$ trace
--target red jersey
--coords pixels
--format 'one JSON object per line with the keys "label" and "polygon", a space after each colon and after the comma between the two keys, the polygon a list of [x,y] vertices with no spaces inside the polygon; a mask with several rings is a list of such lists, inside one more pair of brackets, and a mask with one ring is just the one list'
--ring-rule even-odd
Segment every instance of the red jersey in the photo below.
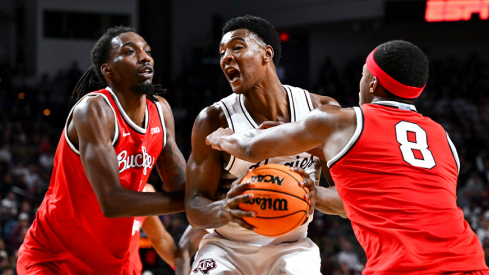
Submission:
{"label": "red jersey", "polygon": [[[36,218],[26,235],[24,242],[19,251],[19,263],[26,268],[40,262],[55,261],[62,263],[68,274],[122,274],[123,267],[130,260],[128,251],[132,233],[134,218],[130,217],[118,218],[108,218],[104,216],[95,194],[85,174],[79,153],[68,138],[65,127],[56,152],[53,171],[49,188],[41,205],[36,214]],[[119,165],[119,182],[124,188],[141,192],[145,186],[151,171],[166,141],[165,127],[161,107],[158,101],[147,98],[144,129],[133,123],[122,108],[116,96],[110,89],[106,88],[85,96],[102,96],[111,107],[116,118],[115,134],[113,144]]]}
{"label": "red jersey", "polygon": [[442,126],[416,112],[414,106],[390,101],[384,101],[377,104],[363,104],[361,108],[355,107],[357,118],[357,129],[348,144],[338,155],[328,162],[332,176],[356,236],[366,253],[367,261],[363,274],[440,274],[444,272],[461,272],[487,269],[484,259],[484,253],[477,237],[464,219],[463,211],[456,205],[456,186],[459,168],[459,163],[456,150]]}
{"label": "red jersey", "polygon": [[132,236],[129,249],[130,257],[130,262],[129,264],[133,274],[138,275],[142,274],[142,270],[143,266],[141,260],[139,252],[140,236],[140,230],[146,218],[147,217],[135,217],[133,226],[132,231]]}

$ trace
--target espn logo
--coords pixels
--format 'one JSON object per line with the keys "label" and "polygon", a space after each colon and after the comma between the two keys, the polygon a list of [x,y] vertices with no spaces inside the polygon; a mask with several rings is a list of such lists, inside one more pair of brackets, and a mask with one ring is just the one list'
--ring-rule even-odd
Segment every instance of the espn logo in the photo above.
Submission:
{"label": "espn logo", "polygon": [[158,127],[151,128],[151,134],[155,134],[160,132],[160,128],[157,126]]}

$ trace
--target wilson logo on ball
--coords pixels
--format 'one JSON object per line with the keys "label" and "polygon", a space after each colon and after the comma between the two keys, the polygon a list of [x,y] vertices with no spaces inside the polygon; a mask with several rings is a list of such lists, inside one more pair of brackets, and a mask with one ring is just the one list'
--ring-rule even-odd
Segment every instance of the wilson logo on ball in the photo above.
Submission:
{"label": "wilson logo on ball", "polygon": [[260,182],[271,182],[272,184],[276,184],[280,186],[281,186],[285,178],[272,175],[257,175],[255,176],[251,176],[251,180],[250,178],[251,183]]}
{"label": "wilson logo on ball", "polygon": [[276,211],[288,211],[288,203],[286,199],[281,199],[261,198],[254,198],[249,201],[243,203],[252,205],[254,204],[259,205],[262,210],[271,209],[272,209]]}

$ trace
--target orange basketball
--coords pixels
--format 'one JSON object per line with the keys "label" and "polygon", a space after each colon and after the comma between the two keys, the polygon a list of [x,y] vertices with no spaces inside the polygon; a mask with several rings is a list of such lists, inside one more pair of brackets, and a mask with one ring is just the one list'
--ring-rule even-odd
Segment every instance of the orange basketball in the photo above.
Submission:
{"label": "orange basketball", "polygon": [[248,211],[255,211],[256,217],[242,218],[248,223],[257,228],[255,232],[262,235],[273,237],[283,235],[293,230],[302,225],[307,217],[307,212],[309,211],[310,201],[305,200],[304,196],[309,190],[298,185],[304,179],[301,175],[290,170],[287,166],[276,164],[266,164],[248,172],[240,182],[252,182],[250,188],[243,192],[245,194],[250,193],[254,194],[254,198],[250,201],[239,204],[240,209]]}

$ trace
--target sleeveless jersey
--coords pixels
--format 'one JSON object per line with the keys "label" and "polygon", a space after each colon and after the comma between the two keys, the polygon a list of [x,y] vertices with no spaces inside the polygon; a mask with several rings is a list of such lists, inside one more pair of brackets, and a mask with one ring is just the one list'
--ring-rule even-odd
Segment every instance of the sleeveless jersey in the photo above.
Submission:
{"label": "sleeveless jersey", "polygon": [[[236,158],[232,155],[225,168],[231,175],[225,173],[224,177],[229,178],[230,175],[233,178],[238,177],[245,173],[251,168],[255,168],[268,163],[277,163],[292,167],[302,167],[318,185],[321,170],[319,159],[307,153],[302,153],[297,155],[285,157],[279,157],[267,159],[258,163],[252,163]],[[215,229],[215,232],[230,240],[247,243],[261,245],[275,244],[290,241],[295,241],[307,236],[307,229],[308,225],[312,219],[312,214],[309,221],[302,225],[294,231],[279,237],[268,237],[260,235],[250,230],[245,229],[237,224],[231,222],[221,227]],[[228,127],[237,133],[259,127],[245,108],[243,95],[232,94],[217,103],[223,111],[227,119]],[[302,89],[286,85],[283,86],[287,94],[290,108],[291,122],[298,121],[313,109],[313,106],[308,92]]]}
{"label": "sleeveless jersey", "polygon": [[[19,251],[19,262],[27,268],[36,263],[47,261],[60,261],[71,274],[122,274],[123,265],[127,265],[129,258],[128,250],[132,232],[134,217],[108,218],[104,216],[95,194],[85,174],[79,152],[68,138],[66,125],[56,151],[53,171],[49,188],[41,205],[36,214],[36,218],[26,235],[24,242]],[[145,186],[155,162],[166,142],[166,134],[162,110],[158,101],[147,98],[144,129],[133,123],[122,108],[115,94],[108,88],[87,94],[80,102],[87,97],[102,96],[111,108],[116,119],[113,143],[119,165],[119,180],[122,187],[135,191],[142,191]],[[75,105],[69,115],[67,123],[72,116]]]}
{"label": "sleeveless jersey", "polygon": [[465,220],[462,210],[456,205],[456,186],[459,169],[459,162],[456,150],[442,126],[428,118],[417,113],[414,106],[390,101],[384,101],[355,107],[357,126],[355,133],[344,149],[327,163],[332,176],[356,236],[366,253],[368,262],[362,274],[440,274],[444,272],[461,272],[487,269],[481,244]]}

